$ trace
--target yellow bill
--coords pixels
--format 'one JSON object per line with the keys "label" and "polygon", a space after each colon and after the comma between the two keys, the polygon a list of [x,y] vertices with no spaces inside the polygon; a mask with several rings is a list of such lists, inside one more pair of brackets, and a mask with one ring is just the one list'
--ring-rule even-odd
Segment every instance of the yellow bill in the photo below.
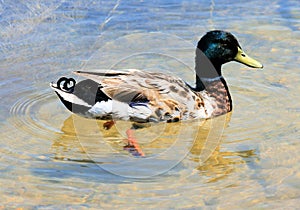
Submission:
{"label": "yellow bill", "polygon": [[250,67],[257,68],[263,68],[263,65],[261,63],[250,57],[241,49],[238,46],[238,51],[236,57],[235,56],[234,60],[244,64]]}

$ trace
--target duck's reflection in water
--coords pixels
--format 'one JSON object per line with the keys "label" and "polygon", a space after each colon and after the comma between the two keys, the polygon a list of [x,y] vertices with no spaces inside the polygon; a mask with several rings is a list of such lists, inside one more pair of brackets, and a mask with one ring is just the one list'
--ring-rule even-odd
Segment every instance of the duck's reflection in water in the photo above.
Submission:
{"label": "duck's reflection in water", "polygon": [[[171,123],[147,124],[144,128],[135,130],[134,134],[139,144],[145,155],[145,158],[135,157],[123,148],[126,147],[126,130],[133,125],[129,122],[117,122],[107,131],[103,125],[106,121],[92,120],[73,115],[66,119],[61,129],[62,132],[59,138],[53,143],[52,148],[54,153],[55,159],[76,161],[83,162],[92,162],[100,164],[108,165],[112,163],[115,167],[125,168],[131,170],[144,168],[139,177],[144,177],[148,170],[153,171],[157,170],[159,172],[151,174],[153,175],[165,172],[175,166],[183,160],[187,161],[192,160],[194,168],[198,170],[200,174],[211,178],[210,182],[216,181],[228,175],[235,169],[235,165],[245,163],[244,157],[249,157],[254,155],[254,151],[220,151],[220,145],[224,137],[223,132],[229,122],[232,114],[231,113],[212,119],[200,121]],[[137,165],[135,169],[127,166]],[[124,175],[133,176],[129,173]]]}

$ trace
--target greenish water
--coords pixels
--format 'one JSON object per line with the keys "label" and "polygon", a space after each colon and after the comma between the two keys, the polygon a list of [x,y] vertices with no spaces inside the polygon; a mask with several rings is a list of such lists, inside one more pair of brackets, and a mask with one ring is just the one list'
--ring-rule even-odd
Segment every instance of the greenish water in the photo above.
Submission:
{"label": "greenish water", "polygon": [[[0,159],[0,209],[22,208],[27,209],[41,208],[52,209],[109,209],[114,207],[124,209],[156,208],[205,209],[296,209],[300,200],[300,159],[299,152],[300,124],[300,86],[299,55],[300,3],[296,1],[170,1],[52,1],[48,2],[32,1],[14,1],[0,1],[0,94],[1,98]],[[135,158],[123,149],[126,129],[131,125],[125,122],[119,122],[109,131],[103,129],[103,121],[87,120],[73,115],[65,109],[49,86],[49,82],[57,80],[61,76],[73,76],[71,71],[101,68],[138,68],[147,71],[163,71],[180,76],[192,84],[194,76],[194,48],[199,38],[206,32],[213,29],[222,29],[234,33],[245,51],[264,64],[264,70],[254,70],[237,63],[225,64],[223,71],[233,97],[234,109],[232,113],[212,120],[156,125],[137,131],[136,135],[147,158]]]}

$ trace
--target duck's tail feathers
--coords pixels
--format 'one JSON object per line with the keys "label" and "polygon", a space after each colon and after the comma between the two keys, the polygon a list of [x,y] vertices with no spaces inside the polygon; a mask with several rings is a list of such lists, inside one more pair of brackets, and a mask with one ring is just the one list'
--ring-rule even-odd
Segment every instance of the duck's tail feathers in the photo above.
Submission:
{"label": "duck's tail feathers", "polygon": [[56,83],[52,82],[51,84],[50,82],[50,87],[53,89],[60,99],[61,101],[65,106],[68,110],[74,113],[83,114],[87,112],[92,106],[93,105],[89,104],[77,96],[73,94],[73,90],[75,89],[68,89],[69,91],[58,86],[59,83]]}

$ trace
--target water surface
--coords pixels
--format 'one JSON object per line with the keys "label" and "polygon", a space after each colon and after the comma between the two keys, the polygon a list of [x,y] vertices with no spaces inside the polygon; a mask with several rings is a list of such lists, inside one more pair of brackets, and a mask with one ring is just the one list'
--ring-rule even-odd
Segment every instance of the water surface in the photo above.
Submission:
{"label": "water surface", "polygon": [[[51,1],[46,3],[38,1],[14,1],[0,1],[0,94],[1,98],[0,179],[0,208],[69,208],[76,209],[93,208],[97,209],[117,207],[126,209],[153,208],[178,208],[187,209],[200,208],[249,209],[296,208],[300,198],[299,132],[300,103],[299,41],[300,35],[300,4],[297,0],[279,1],[163,1]],[[49,87],[49,82],[57,80],[61,76],[73,76],[71,71],[101,68],[138,68],[148,71],[161,71],[178,75],[193,85],[194,48],[199,38],[206,32],[213,29],[223,29],[234,33],[245,51],[264,64],[264,70],[254,70],[236,63],[225,64],[223,71],[229,85],[234,103],[234,112],[213,120],[170,124],[154,125],[136,132],[147,158],[135,158],[123,148],[126,129],[131,125],[122,121],[108,131],[103,129],[103,121],[87,120],[73,115],[66,110]]]}

